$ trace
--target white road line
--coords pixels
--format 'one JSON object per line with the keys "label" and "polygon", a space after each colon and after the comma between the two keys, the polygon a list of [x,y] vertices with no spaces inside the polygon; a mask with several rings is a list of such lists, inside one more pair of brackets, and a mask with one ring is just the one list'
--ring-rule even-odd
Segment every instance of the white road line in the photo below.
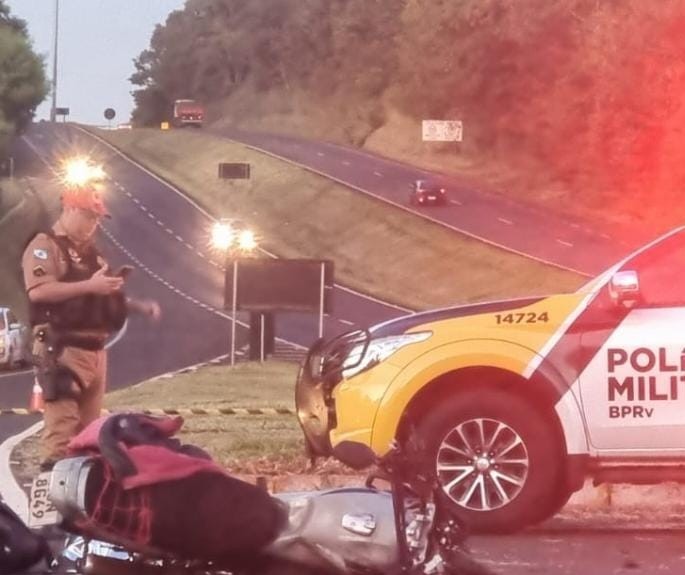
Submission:
{"label": "white road line", "polygon": [[573,247],[573,244],[569,242],[560,239],[556,239],[556,242],[566,247]]}
{"label": "white road line", "polygon": [[373,174],[378,177],[383,177],[383,174],[381,172],[375,171],[374,170]]}
{"label": "white road line", "polygon": [[322,152],[318,151],[317,154],[317,155],[321,157],[325,156],[326,155]]}
{"label": "white road line", "polygon": [[183,238],[179,235],[176,235],[175,238],[180,242],[184,242]]}
{"label": "white road line", "polygon": [[339,322],[344,324],[347,325],[354,325],[354,323],[350,321],[342,319],[338,319]]}
{"label": "white road line", "polygon": [[171,234],[172,235],[174,234],[173,230],[171,228],[167,227],[165,229],[167,233]]}
{"label": "white road line", "polygon": [[146,206],[141,203],[140,202],[140,207],[143,211],[147,212],[148,210]]}
{"label": "white road line", "polygon": [[452,199],[451,198],[450,203],[457,205],[464,205],[458,200]]}
{"label": "white road line", "polygon": [[43,425],[42,421],[37,423],[20,433],[9,438],[0,445],[0,492],[6,504],[13,509],[16,514],[25,522],[28,520],[28,498],[24,492],[15,481],[9,463],[10,457],[14,447],[26,438],[32,435],[41,429]]}
{"label": "white road line", "polygon": [[505,218],[500,217],[496,218],[501,222],[508,225],[513,225],[513,223],[512,221]]}
{"label": "white road line", "polygon": [[13,371],[6,373],[0,373],[0,379],[14,376],[26,373],[31,373],[33,369],[22,369],[24,370],[17,371]]}
{"label": "white road line", "polygon": [[611,236],[607,234],[603,233],[601,233],[600,236],[601,237],[605,239],[611,239]]}
{"label": "white road line", "polygon": [[343,159],[342,164],[346,166],[350,166],[351,165],[349,161],[345,160],[344,161]]}
{"label": "white road line", "polygon": [[133,200],[136,204],[140,204],[140,202],[138,198],[134,197],[132,198]]}

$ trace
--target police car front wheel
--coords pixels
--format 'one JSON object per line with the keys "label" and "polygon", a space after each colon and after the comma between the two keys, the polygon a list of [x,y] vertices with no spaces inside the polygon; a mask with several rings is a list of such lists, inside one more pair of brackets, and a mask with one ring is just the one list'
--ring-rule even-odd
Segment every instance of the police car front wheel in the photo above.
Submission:
{"label": "police car front wheel", "polygon": [[533,407],[521,398],[499,390],[463,393],[446,402],[441,402],[429,411],[418,428],[429,449],[447,506],[470,525],[473,530],[484,532],[503,532],[516,530],[544,518],[559,499],[558,486],[563,484],[559,442],[550,426]]}

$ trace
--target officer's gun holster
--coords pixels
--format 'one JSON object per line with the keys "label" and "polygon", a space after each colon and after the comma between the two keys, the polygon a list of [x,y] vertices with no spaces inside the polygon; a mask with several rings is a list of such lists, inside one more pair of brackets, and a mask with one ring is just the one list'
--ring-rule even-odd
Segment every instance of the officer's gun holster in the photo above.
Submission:
{"label": "officer's gun holster", "polygon": [[79,378],[70,368],[60,363],[59,358],[63,350],[58,337],[49,325],[41,328],[35,333],[32,358],[38,382],[43,390],[44,401],[55,401],[61,399],[76,397],[73,387],[73,382],[80,386]]}

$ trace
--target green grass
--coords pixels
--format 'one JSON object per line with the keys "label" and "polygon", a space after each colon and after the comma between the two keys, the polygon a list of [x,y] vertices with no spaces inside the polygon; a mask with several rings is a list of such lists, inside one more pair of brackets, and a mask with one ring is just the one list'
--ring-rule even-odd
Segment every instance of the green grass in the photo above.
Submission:
{"label": "green grass", "polygon": [[[548,266],[466,237],[321,177],[236,144],[196,131],[139,129],[128,131],[97,131],[101,136],[181,189],[218,217],[235,217],[246,221],[261,233],[262,245],[282,257],[328,258],[335,262],[337,281],[352,288],[416,309],[510,297],[572,291],[583,283],[581,276]],[[222,181],[217,178],[217,164],[226,161],[251,163],[252,179],[245,181]]]}
{"label": "green grass", "polygon": [[[163,408],[281,407],[294,409],[294,387],[298,368],[297,364],[279,361],[271,361],[263,363],[240,363],[235,366],[209,366],[192,373],[180,374],[168,379],[157,379],[108,394],[105,405],[112,410],[132,411],[149,408]],[[227,416],[191,416],[187,418],[182,437],[185,441],[205,447],[219,460],[230,467],[235,467],[235,461],[265,457],[287,460],[303,453],[302,435],[294,415],[251,415],[243,416],[231,415]]]}
{"label": "green grass", "polygon": [[[294,389],[298,368],[298,364],[282,361],[270,361],[263,363],[240,363],[232,367],[223,365],[203,367],[194,372],[149,380],[130,387],[106,394],[105,408],[114,411],[138,411],[144,409],[210,408],[227,407],[282,407],[294,409]],[[272,475],[285,472],[304,472],[309,463],[304,455],[303,435],[294,415],[257,415],[241,416],[229,415],[215,416],[197,415],[187,417],[178,438],[184,442],[200,446],[206,450],[219,462],[236,473]],[[21,478],[28,480],[38,471],[38,437],[32,437],[21,443],[15,450],[12,457],[22,462]],[[341,466],[328,463],[323,470],[341,470]]]}

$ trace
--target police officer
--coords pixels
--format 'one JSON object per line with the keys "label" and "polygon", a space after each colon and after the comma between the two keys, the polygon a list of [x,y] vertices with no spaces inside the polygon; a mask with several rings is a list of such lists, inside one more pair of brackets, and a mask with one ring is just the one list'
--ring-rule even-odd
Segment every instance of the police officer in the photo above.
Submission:
{"label": "police officer", "polygon": [[41,439],[41,469],[46,470],[66,454],[68,442],[85,426],[99,416],[106,387],[107,354],[104,348],[107,337],[122,327],[129,311],[136,311],[156,320],[160,317],[160,307],[154,300],[136,300],[125,297],[123,290],[125,278],[112,273],[107,263],[94,244],[93,238],[100,219],[109,215],[97,189],[93,187],[68,187],[63,191],[61,216],[49,232],[37,234],[26,247],[22,261],[25,285],[29,300],[34,339],[33,351],[36,375],[43,388],[45,403],[43,433]]}

